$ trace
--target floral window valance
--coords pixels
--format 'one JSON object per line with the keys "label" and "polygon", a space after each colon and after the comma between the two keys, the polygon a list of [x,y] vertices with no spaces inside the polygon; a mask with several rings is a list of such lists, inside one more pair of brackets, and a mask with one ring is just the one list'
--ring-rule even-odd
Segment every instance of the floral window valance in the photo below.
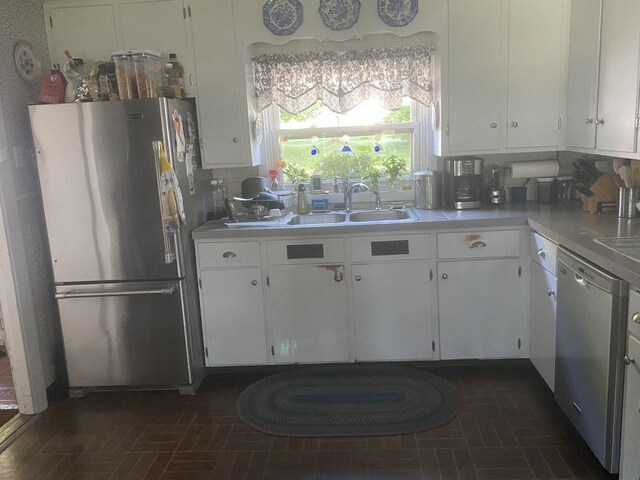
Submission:
{"label": "floral window valance", "polygon": [[285,54],[262,54],[253,58],[253,66],[258,112],[276,103],[291,114],[298,114],[319,101],[337,113],[347,112],[366,100],[373,99],[388,110],[402,107],[402,98],[406,96],[427,106],[432,103],[432,47],[424,45],[406,47],[353,50],[344,52],[326,51]]}

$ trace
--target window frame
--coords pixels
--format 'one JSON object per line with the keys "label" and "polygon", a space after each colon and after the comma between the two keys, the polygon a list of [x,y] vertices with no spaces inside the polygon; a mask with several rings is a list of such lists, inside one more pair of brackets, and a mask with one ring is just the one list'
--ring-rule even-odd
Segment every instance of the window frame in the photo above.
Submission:
{"label": "window frame", "polygon": [[[393,131],[395,133],[412,133],[412,138],[410,170],[411,173],[434,165],[433,151],[431,142],[432,136],[431,112],[433,107],[428,107],[411,99],[411,121],[407,123],[364,125],[333,127],[318,127],[295,129],[288,129],[280,128],[279,105],[271,105],[262,112],[263,118],[263,141],[261,145],[261,156],[263,161],[259,168],[259,173],[263,176],[268,177],[268,171],[273,169],[280,170],[276,165],[276,160],[279,160],[281,155],[279,137],[284,135],[288,138],[310,138],[314,136],[340,137],[344,135],[354,136],[371,135]],[[285,185],[282,172],[280,172],[279,181],[281,185]],[[323,179],[328,182],[331,179]]]}

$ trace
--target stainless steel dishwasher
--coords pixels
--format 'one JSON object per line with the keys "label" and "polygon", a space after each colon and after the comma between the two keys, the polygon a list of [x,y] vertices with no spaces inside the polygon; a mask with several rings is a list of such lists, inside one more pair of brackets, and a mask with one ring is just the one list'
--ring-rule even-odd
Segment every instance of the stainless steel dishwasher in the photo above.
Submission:
{"label": "stainless steel dishwasher", "polygon": [[559,404],[603,466],[611,473],[618,473],[619,463],[622,394],[624,335],[629,283],[615,277],[565,249],[559,248],[557,264],[558,269],[555,398]]}

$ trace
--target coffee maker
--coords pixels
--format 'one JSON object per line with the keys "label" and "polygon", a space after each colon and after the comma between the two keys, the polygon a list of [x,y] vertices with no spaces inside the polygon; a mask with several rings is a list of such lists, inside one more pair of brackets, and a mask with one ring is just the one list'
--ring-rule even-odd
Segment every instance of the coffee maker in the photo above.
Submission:
{"label": "coffee maker", "polygon": [[479,208],[482,206],[483,185],[483,159],[478,157],[458,157],[456,158],[448,158],[445,162],[444,197],[446,205],[456,210]]}

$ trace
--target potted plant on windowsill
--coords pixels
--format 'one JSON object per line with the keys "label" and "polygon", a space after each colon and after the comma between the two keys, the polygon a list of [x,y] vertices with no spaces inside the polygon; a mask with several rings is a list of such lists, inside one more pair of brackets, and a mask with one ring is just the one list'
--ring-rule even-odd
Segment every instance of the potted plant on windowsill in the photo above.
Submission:
{"label": "potted plant on windowsill", "polygon": [[408,171],[407,165],[407,161],[398,157],[393,154],[382,161],[382,165],[386,171],[389,178],[388,185],[388,190],[396,190],[400,188],[399,179],[400,175]]}

